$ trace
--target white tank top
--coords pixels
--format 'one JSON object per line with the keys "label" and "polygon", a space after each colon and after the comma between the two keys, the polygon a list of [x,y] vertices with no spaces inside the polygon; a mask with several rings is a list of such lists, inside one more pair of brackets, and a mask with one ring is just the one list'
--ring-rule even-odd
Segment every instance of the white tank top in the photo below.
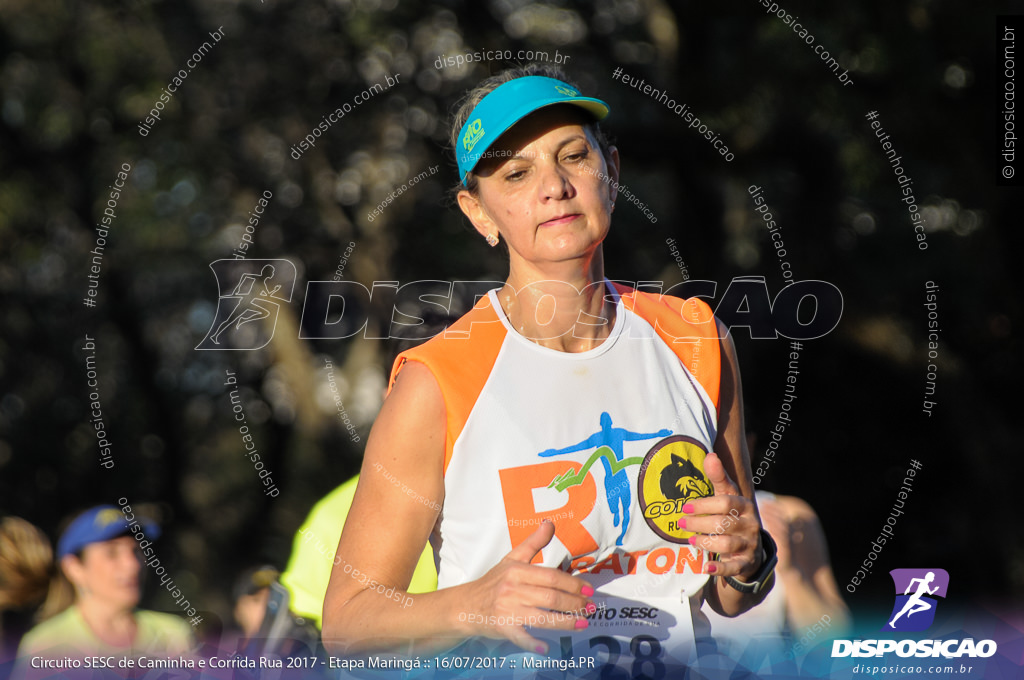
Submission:
{"label": "white tank top", "polygon": [[[708,575],[700,573],[709,554],[684,542],[689,535],[674,524],[685,501],[714,493],[703,472],[703,456],[711,450],[717,434],[718,340],[710,310],[701,302],[651,296],[607,283],[617,318],[608,338],[593,350],[570,354],[539,346],[511,329],[493,290],[443,336],[399,357],[394,375],[406,359],[424,361],[436,376],[449,408],[444,507],[432,540],[438,564],[439,589],[479,579],[548,518],[556,525],[555,536],[533,562],[576,574],[594,586],[597,609],[587,629],[572,633],[534,628],[529,633],[549,643],[551,656],[596,657],[598,664],[617,663],[627,669],[638,658],[653,663],[685,663],[694,638],[691,602],[697,610]],[[683,338],[669,345],[664,338]]]}

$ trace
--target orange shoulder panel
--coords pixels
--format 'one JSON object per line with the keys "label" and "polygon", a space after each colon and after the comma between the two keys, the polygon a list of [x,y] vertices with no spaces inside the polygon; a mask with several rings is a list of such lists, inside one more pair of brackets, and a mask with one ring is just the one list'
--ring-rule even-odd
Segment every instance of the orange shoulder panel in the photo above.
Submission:
{"label": "orange shoulder panel", "polygon": [[622,298],[624,306],[651,323],[657,333],[680,359],[683,364],[703,387],[718,410],[719,406],[721,371],[720,339],[716,321],[709,304],[696,297],[686,299],[642,292],[620,284],[613,284]]}
{"label": "orange shoulder panel", "polygon": [[469,415],[487,380],[507,332],[492,307],[489,296],[483,296],[471,310],[441,333],[424,343],[399,354],[394,363],[388,388],[389,393],[406,361],[419,361],[430,369],[442,392],[446,409],[446,444],[444,467],[446,471],[452,456],[454,443],[462,432]]}

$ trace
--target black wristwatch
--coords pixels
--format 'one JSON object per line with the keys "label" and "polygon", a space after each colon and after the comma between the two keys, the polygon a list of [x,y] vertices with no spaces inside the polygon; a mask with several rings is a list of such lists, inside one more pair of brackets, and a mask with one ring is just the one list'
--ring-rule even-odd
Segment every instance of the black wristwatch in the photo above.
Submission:
{"label": "black wristwatch", "polygon": [[761,567],[755,575],[753,583],[746,583],[730,576],[723,577],[725,581],[732,587],[740,592],[756,594],[762,590],[772,577],[777,560],[777,546],[769,533],[762,528],[760,534],[764,557]]}

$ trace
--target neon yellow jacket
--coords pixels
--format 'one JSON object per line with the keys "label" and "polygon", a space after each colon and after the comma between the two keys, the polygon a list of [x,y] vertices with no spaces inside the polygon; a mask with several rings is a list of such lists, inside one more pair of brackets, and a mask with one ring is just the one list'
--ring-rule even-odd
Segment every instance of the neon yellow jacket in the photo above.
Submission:
{"label": "neon yellow jacket", "polygon": [[[280,579],[282,584],[291,592],[291,609],[294,613],[311,620],[320,628],[323,606],[337,547],[345,520],[352,504],[359,477],[358,475],[336,488],[315,505],[296,534],[289,562]],[[413,575],[408,591],[413,594],[434,591],[437,587],[437,576],[431,547],[427,543],[421,555]]]}

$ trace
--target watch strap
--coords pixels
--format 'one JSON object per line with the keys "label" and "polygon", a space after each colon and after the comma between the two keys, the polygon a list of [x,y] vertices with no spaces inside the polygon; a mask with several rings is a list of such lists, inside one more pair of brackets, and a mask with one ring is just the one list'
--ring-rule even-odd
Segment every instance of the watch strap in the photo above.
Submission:
{"label": "watch strap", "polygon": [[761,567],[754,576],[754,580],[749,584],[731,576],[727,576],[723,579],[733,588],[744,593],[759,593],[770,580],[774,573],[774,569],[777,562],[777,547],[771,535],[762,528],[760,531],[761,543],[764,556]]}

